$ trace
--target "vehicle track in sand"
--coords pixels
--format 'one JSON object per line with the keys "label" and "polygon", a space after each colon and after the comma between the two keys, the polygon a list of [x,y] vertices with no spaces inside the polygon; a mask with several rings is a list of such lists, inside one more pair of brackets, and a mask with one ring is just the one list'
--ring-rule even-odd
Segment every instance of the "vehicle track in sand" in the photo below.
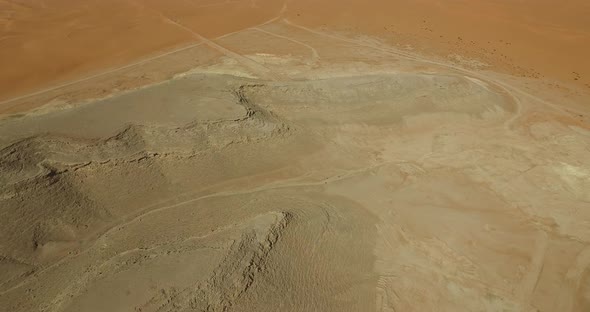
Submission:
{"label": "vehicle track in sand", "polygon": [[49,92],[54,91],[70,86],[114,73],[130,68],[148,63],[155,60],[180,52],[199,46],[203,44],[203,42],[196,42],[189,45],[147,58],[133,63],[128,64],[124,66],[114,68],[92,75],[55,86],[30,93],[6,100],[0,102],[0,110],[7,109],[14,107],[14,105],[10,106],[2,107],[4,105],[9,104],[16,101],[21,100],[38,95]]}
{"label": "vehicle track in sand", "polygon": [[416,55],[400,51],[394,48],[377,46],[372,44],[365,43],[361,41],[343,37],[319,31],[294,23],[286,18],[281,20],[289,25],[309,32],[314,34],[341,41],[373,49],[409,60],[429,64],[440,66],[449,69],[451,69],[464,75],[466,74],[495,86],[501,89],[512,98],[516,106],[516,113],[505,122],[505,128],[510,129],[515,122],[522,116],[523,110],[521,97],[540,103],[556,111],[567,115],[576,114],[586,114],[588,113],[572,108],[563,108],[555,104],[542,99],[519,88],[503,82],[497,79],[478,72],[442,62],[430,60]]}
{"label": "vehicle track in sand", "polygon": [[270,35],[279,38],[284,39],[303,46],[307,48],[311,51],[311,63],[313,64],[317,64],[320,59],[320,57],[318,51],[312,46],[301,41],[285,36],[268,31],[265,30],[257,27],[252,27],[251,29]]}
{"label": "vehicle track in sand", "polygon": [[463,75],[467,74],[472,76],[471,78],[479,79],[497,87],[504,91],[511,98],[515,105],[516,109],[516,113],[504,123],[506,129],[510,129],[511,125],[519,118],[521,117],[522,111],[522,103],[516,95],[507,88],[514,89],[514,87],[508,86],[496,80],[473,71],[456,66],[440,62],[425,59],[415,55],[403,52],[393,48],[382,47],[347,38],[319,31],[300,25],[294,23],[287,19],[282,19],[286,24],[320,36],[333,39],[376,50],[408,60],[440,66],[460,73]]}
{"label": "vehicle track in sand", "polygon": [[[70,86],[114,73],[137,66],[145,64],[155,60],[203,45],[205,42],[200,41],[182,47],[146,58],[137,61],[123,66],[113,68],[88,76],[73,80],[60,84],[32,92],[8,99],[0,101],[0,111],[10,109],[19,104],[10,105],[3,107],[5,105],[21,100],[46,93],[58,90]],[[249,29],[263,26],[272,23],[281,19],[287,8],[287,1],[285,1],[281,10],[278,15],[257,25],[248,27],[216,37],[214,40],[220,39],[245,31]]]}
{"label": "vehicle track in sand", "polygon": [[[94,247],[100,238],[108,236],[112,232],[117,231],[140,220],[146,216],[180,207],[193,203],[208,199],[253,194],[268,191],[292,188],[320,186],[354,177],[387,165],[402,163],[406,163],[409,161],[397,160],[388,161],[357,169],[350,170],[313,182],[296,182],[309,176],[309,174],[304,174],[300,176],[289,179],[271,182],[254,188],[234,191],[222,191],[187,199],[182,201],[151,209],[154,205],[150,205],[139,210],[139,213],[129,215],[121,217],[115,224],[96,235],[86,240],[91,242],[76,252],[66,256],[52,264],[39,270],[17,284],[7,289],[0,292],[0,296],[9,293],[22,287],[33,281],[46,272],[70,260],[86,253]],[[172,202],[188,194],[181,194],[173,198],[168,199],[163,202]],[[290,183],[288,181],[296,181]]]}
{"label": "vehicle track in sand", "polygon": [[147,9],[154,12],[157,15],[165,22],[175,26],[189,33],[196,39],[204,43],[213,49],[241,63],[251,70],[261,78],[274,81],[283,79],[283,77],[273,72],[263,65],[253,60],[220,45],[204,37],[192,29],[169,17],[156,9],[142,5]]}
{"label": "vehicle track in sand", "polygon": [[502,89],[515,100],[517,107],[517,114],[506,121],[506,127],[510,128],[515,121],[522,116],[522,103],[515,93],[534,101],[542,104],[556,111],[567,115],[576,114],[585,114],[589,113],[572,108],[566,109],[538,97],[521,89],[478,72],[442,62],[430,60],[410,53],[403,52],[398,49],[390,47],[383,47],[365,43],[358,40],[351,39],[327,33],[319,31],[294,23],[286,18],[281,20],[289,25],[309,32],[318,35],[365,47],[374,49],[410,60],[439,66],[454,70],[463,74],[468,74],[475,78],[485,81]]}
{"label": "vehicle track in sand", "polygon": [[[60,89],[123,70],[148,63],[155,60],[205,44],[220,52],[241,62],[249,68],[273,80],[284,79],[262,65],[252,60],[221,46],[213,41],[242,32],[249,29],[254,29],[301,44],[311,49],[314,58],[318,57],[317,50],[309,45],[295,39],[263,30],[259,27],[281,20],[287,8],[288,0],[285,0],[278,15],[260,24],[222,35],[211,40],[205,38],[191,29],[165,16],[161,12],[148,8],[161,16],[168,22],[190,33],[200,41],[198,42],[126,65],[58,85],[5,100],[0,101],[0,110],[10,109],[17,105],[6,105],[8,104],[34,96]],[[284,23],[314,34],[377,50],[410,60],[441,66],[484,80],[493,85],[502,89],[514,99],[517,109],[516,113],[505,122],[505,128],[509,130],[522,114],[522,104],[518,95],[543,104],[559,112],[569,114],[585,114],[585,112],[570,108],[565,109],[520,89],[477,72],[453,65],[441,62],[425,59],[410,53],[403,52],[398,49],[378,46],[360,41],[312,29],[295,23],[287,19],[282,19]]]}

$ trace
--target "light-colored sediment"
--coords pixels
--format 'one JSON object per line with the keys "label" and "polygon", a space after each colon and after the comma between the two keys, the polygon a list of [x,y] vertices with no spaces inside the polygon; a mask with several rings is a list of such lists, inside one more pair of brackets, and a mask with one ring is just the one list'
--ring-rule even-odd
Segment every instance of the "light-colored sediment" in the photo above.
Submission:
{"label": "light-colored sediment", "polygon": [[[243,27],[204,32],[192,14],[156,1],[137,1],[147,11],[154,11],[198,40],[186,47],[63,84],[2,103],[5,114],[0,123],[0,310],[17,311],[584,311],[590,310],[590,112],[585,103],[590,96],[580,85],[546,89],[546,82],[467,65],[478,61],[463,53],[462,63],[389,45],[386,38],[363,30],[364,36],[320,27],[302,16],[305,2],[292,1],[257,11],[264,1],[247,3],[257,15]],[[185,1],[186,5],[218,10],[235,2]]]}

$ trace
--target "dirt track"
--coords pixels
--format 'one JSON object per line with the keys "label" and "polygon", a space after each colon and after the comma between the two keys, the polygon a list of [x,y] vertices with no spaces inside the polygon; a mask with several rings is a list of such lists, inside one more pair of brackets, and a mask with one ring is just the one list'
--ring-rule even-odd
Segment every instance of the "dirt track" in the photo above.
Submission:
{"label": "dirt track", "polygon": [[[474,67],[387,44],[383,38],[306,25],[298,21],[297,2],[270,8],[247,27],[212,35],[193,30],[195,19],[175,9],[144,1],[171,23],[201,41],[176,50],[2,103],[4,112],[19,112],[0,119],[0,293],[0,307],[8,311],[584,311],[589,310],[590,218],[590,128],[584,103],[590,94],[546,88],[545,83]],[[210,2],[197,4],[202,8],[224,7]]]}

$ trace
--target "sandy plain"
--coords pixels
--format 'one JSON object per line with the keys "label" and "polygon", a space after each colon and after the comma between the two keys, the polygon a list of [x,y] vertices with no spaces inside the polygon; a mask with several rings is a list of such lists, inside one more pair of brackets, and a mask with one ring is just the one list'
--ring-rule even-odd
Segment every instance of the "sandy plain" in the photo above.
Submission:
{"label": "sandy plain", "polygon": [[0,138],[0,309],[8,311],[589,311],[590,302],[590,152],[588,35],[588,4],[578,0],[559,7],[555,1],[359,1],[5,1],[0,2],[2,11]]}

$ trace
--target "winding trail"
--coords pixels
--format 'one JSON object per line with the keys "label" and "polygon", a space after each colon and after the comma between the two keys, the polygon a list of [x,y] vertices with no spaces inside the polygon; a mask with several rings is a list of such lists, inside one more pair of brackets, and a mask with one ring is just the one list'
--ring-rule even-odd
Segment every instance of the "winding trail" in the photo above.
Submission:
{"label": "winding trail", "polygon": [[[204,44],[206,42],[198,41],[188,45],[169,51],[146,58],[137,61],[120,67],[112,68],[102,72],[81,78],[64,83],[39,90],[8,99],[0,101],[0,112],[3,110],[10,109],[19,104],[17,103],[3,107],[5,105],[38,95],[68,87],[80,83],[104,76],[137,66],[139,66],[161,58],[187,50]],[[285,1],[278,15],[257,25],[245,28],[216,37],[215,40],[221,39],[244,31],[249,29],[263,26],[272,23],[281,19],[287,9],[287,1]]]}
{"label": "winding trail", "polygon": [[281,35],[268,31],[262,29],[257,27],[254,27],[250,29],[252,29],[263,33],[290,41],[308,48],[311,52],[311,61],[314,65],[315,64],[319,61],[320,57],[319,54],[315,48],[301,41],[285,36]]}
{"label": "winding trail", "polygon": [[70,86],[96,78],[104,76],[133,67],[145,64],[158,59],[180,52],[199,46],[203,44],[203,42],[196,42],[189,45],[147,58],[141,60],[133,63],[128,64],[124,66],[113,68],[106,71],[58,85],[40,90],[38,91],[22,95],[17,97],[2,101],[0,101],[0,109],[9,109],[15,106],[14,105],[3,107],[2,106],[10,103],[31,97],[45,93],[61,89]]}
{"label": "winding trail", "polygon": [[[34,273],[14,286],[0,292],[0,296],[8,293],[26,285],[38,278],[38,277],[72,259],[89,252],[98,242],[102,238],[106,238],[113,232],[118,231],[127,226],[141,220],[143,217],[184,206],[193,203],[212,198],[219,198],[257,193],[267,191],[301,187],[320,186],[357,176],[386,165],[407,162],[403,160],[393,160],[380,163],[370,166],[351,170],[314,182],[296,182],[309,176],[308,174],[281,181],[275,181],[254,188],[234,191],[224,191],[208,194],[166,205],[156,208],[150,210],[151,205],[139,210],[140,214],[134,214],[122,217],[113,225],[90,239],[90,243],[77,252],[64,257],[56,262]],[[174,201],[186,194],[181,194],[173,198],[167,200],[166,202]]]}
{"label": "winding trail", "polygon": [[272,72],[271,70],[249,58],[228,49],[206,38],[193,30],[170,18],[158,10],[151,8],[147,8],[154,12],[165,22],[173,25],[187,32],[200,41],[212,48],[225,55],[238,61],[251,70],[261,78],[274,81],[281,80],[282,77]]}
{"label": "winding trail", "polygon": [[371,44],[360,42],[360,41],[318,31],[292,22],[287,19],[283,19],[282,21],[291,26],[324,37],[329,38],[380,51],[392,55],[413,61],[435,65],[449,69],[451,69],[464,75],[467,74],[474,78],[479,79],[497,87],[505,92],[509,96],[511,97],[516,107],[516,113],[504,123],[505,128],[509,130],[511,126],[522,114],[522,103],[518,97],[508,89],[514,89],[514,87],[509,86],[476,72],[452,65],[440,62],[428,60],[409,53],[405,53],[393,48],[382,47]]}
{"label": "winding trail", "polygon": [[561,113],[569,115],[572,111],[577,114],[585,114],[587,113],[571,108],[565,109],[555,104],[551,103],[511,85],[477,72],[457,66],[441,62],[429,60],[409,53],[402,52],[397,49],[378,46],[347,38],[319,31],[294,23],[287,19],[281,20],[292,27],[298,28],[317,35],[373,49],[409,60],[440,66],[449,69],[451,69],[464,75],[466,74],[495,86],[501,89],[512,98],[516,106],[516,113],[503,124],[508,131],[512,126],[522,115],[523,111],[522,102],[518,95],[543,104]]}

